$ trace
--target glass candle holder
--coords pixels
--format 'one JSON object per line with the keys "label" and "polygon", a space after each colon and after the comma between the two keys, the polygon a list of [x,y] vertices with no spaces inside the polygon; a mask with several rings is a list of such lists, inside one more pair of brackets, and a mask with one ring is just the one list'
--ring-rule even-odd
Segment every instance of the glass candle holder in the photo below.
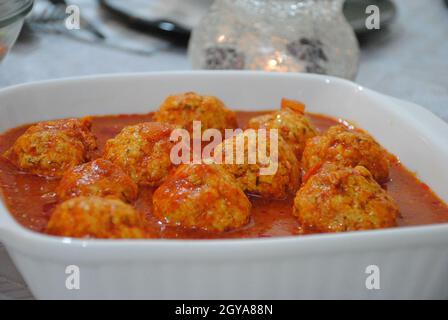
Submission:
{"label": "glass candle holder", "polygon": [[355,34],[343,15],[343,0],[215,0],[208,13],[193,31],[189,45],[189,56],[194,69],[242,69],[287,72],[305,72],[331,75],[351,79],[355,77],[357,72],[359,56],[359,49]]}

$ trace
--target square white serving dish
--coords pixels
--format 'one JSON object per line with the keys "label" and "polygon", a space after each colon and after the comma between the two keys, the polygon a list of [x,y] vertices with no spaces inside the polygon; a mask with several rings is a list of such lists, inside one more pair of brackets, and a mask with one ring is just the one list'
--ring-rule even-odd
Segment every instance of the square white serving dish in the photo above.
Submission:
{"label": "square white serving dish", "polygon": [[[367,299],[390,298],[448,298],[448,224],[337,234],[314,235],[298,237],[240,240],[85,240],[51,237],[30,231],[20,226],[9,214],[4,205],[0,202],[0,238],[35,296],[42,299],[114,298],[167,298],[210,299],[225,298],[240,299],[355,298]],[[186,91],[194,91],[219,96],[229,107],[240,110],[277,108],[282,97],[297,99],[306,103],[308,111],[351,120],[369,132],[392,153],[396,155],[443,199],[448,202],[448,125],[421,107],[373,92],[350,82],[331,77],[300,74],[278,74],[254,72],[177,72],[103,76],[51,81],[15,86],[0,91],[0,132],[25,123],[44,120],[93,114],[145,113],[154,110],[168,94]],[[80,290],[66,289],[66,268],[69,264],[79,266]],[[369,275],[365,269],[372,264],[379,267],[380,290],[366,288]]]}

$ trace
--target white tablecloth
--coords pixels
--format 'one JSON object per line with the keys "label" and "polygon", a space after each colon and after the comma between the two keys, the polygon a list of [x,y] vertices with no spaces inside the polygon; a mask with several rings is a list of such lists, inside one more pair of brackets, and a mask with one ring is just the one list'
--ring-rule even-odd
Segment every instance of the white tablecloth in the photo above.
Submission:
{"label": "white tablecloth", "polygon": [[[448,10],[442,0],[396,0],[398,7],[398,18],[389,30],[363,42],[359,74],[356,81],[362,85],[380,92],[417,103],[431,110],[448,122]],[[0,67],[0,87],[45,79],[86,75],[100,73],[134,72],[176,70],[186,70],[190,69],[185,50],[174,48],[148,56],[135,55],[124,52],[78,42],[56,35],[44,35],[17,44],[9,56]],[[23,281],[0,243],[0,298],[31,298],[30,293],[26,289]],[[115,23],[101,16],[106,23],[105,33],[117,39],[138,39],[138,43],[149,47],[158,46],[164,42],[134,32],[125,30]],[[96,2],[89,0],[78,0],[71,2],[80,4],[82,12],[94,16]]]}

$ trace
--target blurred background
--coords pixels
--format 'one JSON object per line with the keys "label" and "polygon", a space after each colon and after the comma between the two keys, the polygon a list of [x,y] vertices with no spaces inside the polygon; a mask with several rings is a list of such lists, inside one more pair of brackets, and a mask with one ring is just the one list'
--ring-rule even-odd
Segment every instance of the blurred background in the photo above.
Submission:
{"label": "blurred background", "polygon": [[[0,88],[32,81],[97,74],[179,70],[207,67],[211,69],[232,68],[251,68],[276,71],[293,71],[335,74],[350,78],[368,88],[422,105],[448,121],[448,0],[347,0],[342,8],[342,0],[298,0],[289,7],[290,12],[270,12],[275,6],[266,11],[244,6],[249,3],[268,3],[262,0],[216,0],[216,11],[211,15],[206,14],[213,1],[209,0],[38,0],[30,0],[0,0],[0,59],[5,58],[0,64]],[[0,298],[32,298],[0,243]],[[374,5],[380,9],[381,29],[366,30],[366,7]],[[80,11],[80,30],[68,30],[65,24],[68,15],[65,8],[75,4]],[[316,7],[319,3],[331,6],[335,4],[340,12],[340,18],[346,17],[350,25],[339,19],[339,12],[334,16],[328,10]],[[235,16],[247,14],[247,26],[234,24]],[[26,17],[26,21],[20,32],[21,22],[16,24],[12,21]],[[190,50],[187,50],[191,29],[194,29]],[[268,0],[272,4],[287,0]],[[303,8],[301,4],[307,2],[311,7]],[[290,21],[283,23],[283,17],[283,13]],[[14,46],[15,34],[21,32]],[[249,57],[256,62],[247,64]],[[198,22],[206,15],[205,23]],[[293,62],[290,66],[285,61]]]}
{"label": "blurred background", "polygon": [[[51,22],[51,5],[59,1],[37,0],[17,42],[6,59],[0,66],[0,87],[31,81],[103,73],[185,70],[192,69],[187,57],[186,44],[189,29],[195,26],[210,6],[211,0],[117,0],[72,0],[67,3],[79,6],[81,17],[87,21],[90,28],[99,32],[105,39],[97,37],[83,26],[80,30],[66,30],[60,21]],[[448,8],[443,0],[394,0],[392,13],[387,1],[372,1],[354,0],[349,2],[353,9],[345,10],[347,16],[356,24],[356,15],[362,19],[368,5],[373,3],[385,9],[381,18],[388,23],[378,31],[358,33],[361,49],[359,68],[356,82],[387,94],[429,106],[448,106],[448,45],[446,41],[448,34]]]}
{"label": "blurred background", "polygon": [[[0,88],[30,81],[104,73],[186,70],[193,68],[187,56],[187,43],[190,29],[195,26],[208,9],[212,0],[69,0],[67,4],[79,5],[81,16],[81,30],[66,30],[56,14],[54,23],[51,6],[62,1],[36,0],[17,42],[7,57],[0,65]],[[357,31],[360,48],[359,67],[355,81],[362,85],[392,96],[412,101],[427,107],[448,120],[448,6],[444,0],[396,0],[392,1],[366,0],[352,0],[347,2],[343,11]],[[369,4],[377,5],[381,10],[381,29],[368,32],[362,30],[366,16],[365,9]]]}

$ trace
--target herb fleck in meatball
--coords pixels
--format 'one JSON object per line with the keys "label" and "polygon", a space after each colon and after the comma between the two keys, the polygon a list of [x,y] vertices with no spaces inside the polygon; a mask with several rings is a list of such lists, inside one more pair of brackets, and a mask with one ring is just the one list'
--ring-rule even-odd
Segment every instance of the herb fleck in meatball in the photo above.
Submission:
{"label": "herb fleck in meatball", "polygon": [[[279,199],[284,199],[290,194],[294,194],[299,187],[301,181],[300,172],[300,164],[291,147],[278,135],[277,148],[272,144],[269,133],[265,135],[265,149],[260,142],[259,137],[264,135],[258,135],[257,131],[251,129],[247,129],[242,133],[238,134],[231,138],[227,139],[215,148],[215,161],[219,163],[222,159],[223,167],[234,176],[243,190],[250,194],[257,195],[268,198]],[[238,155],[242,153],[236,150],[243,150],[244,158],[238,160]],[[244,142],[243,148],[240,147],[243,140]],[[230,158],[230,163],[225,159]],[[260,156],[265,153],[266,157]],[[257,151],[261,149],[261,154]],[[233,153],[233,161],[231,153]]]}
{"label": "herb fleck in meatball", "polygon": [[119,200],[92,196],[90,197],[79,197],[70,199],[57,206],[54,211],[47,226],[46,232],[49,234],[59,236],[85,238],[144,238],[145,234],[144,229],[144,223],[142,218],[133,207]]}
{"label": "herb fleck in meatball", "polygon": [[173,127],[166,124],[154,122],[143,123],[126,127],[114,138],[107,141],[103,157],[124,169],[134,182],[143,186],[157,186],[162,183],[169,173],[173,166],[170,156],[170,152],[174,142],[170,141],[170,137]]}
{"label": "herb fleck in meatball", "polygon": [[71,198],[82,196],[94,196],[116,198],[126,202],[132,202],[137,198],[138,192],[138,187],[126,173],[118,166],[107,160],[100,158],[85,164],[80,165],[65,172],[57,188],[57,193],[60,200],[67,200]]}
{"label": "herb fleck in meatball", "polygon": [[250,217],[251,203],[238,185],[234,178],[218,165],[214,164],[185,164],[178,167],[173,173],[155,192],[153,196],[154,215],[159,219],[169,225],[195,229],[200,229],[219,232],[239,228],[248,223]]}
{"label": "herb fleck in meatball", "polygon": [[388,194],[373,178],[371,174],[366,168],[359,166],[354,168],[346,167],[339,167],[333,164],[325,164],[319,171],[307,180],[297,193],[294,202],[293,214],[298,218],[303,232],[337,232],[386,228],[396,226],[396,219],[399,214],[399,210],[395,202]]}
{"label": "herb fleck in meatball", "polygon": [[247,127],[255,129],[263,128],[270,129],[278,129],[280,134],[285,141],[291,145],[298,159],[301,159],[304,148],[307,140],[317,135],[317,131],[311,123],[311,121],[305,115],[305,106],[297,101],[283,99],[282,102],[281,110],[268,114],[256,117],[249,120]]}
{"label": "herb fleck in meatball", "polygon": [[305,172],[311,170],[314,166],[329,162],[344,166],[354,167],[359,165],[367,168],[379,183],[383,183],[387,181],[389,176],[390,158],[389,154],[369,135],[363,132],[355,130],[349,130],[346,126],[338,125],[330,128],[324,135],[315,137],[307,141],[302,160],[302,165]]}
{"label": "herb fleck in meatball", "polygon": [[207,129],[214,128],[224,132],[224,129],[232,129],[237,127],[237,123],[236,116],[234,112],[226,108],[222,101],[215,97],[211,96],[205,96],[192,92],[180,94],[167,97],[154,116],[155,121],[169,123],[186,129],[192,132],[192,125],[193,121],[201,121],[202,131]]}
{"label": "herb fleck in meatball", "polygon": [[30,127],[16,140],[14,144],[4,155],[7,158],[16,166],[20,169],[26,172],[38,175],[50,177],[61,177],[66,170],[89,160],[90,154],[97,147],[95,138],[90,131],[91,125],[91,118],[85,118],[80,120],[76,119],[70,119],[42,122]]}

